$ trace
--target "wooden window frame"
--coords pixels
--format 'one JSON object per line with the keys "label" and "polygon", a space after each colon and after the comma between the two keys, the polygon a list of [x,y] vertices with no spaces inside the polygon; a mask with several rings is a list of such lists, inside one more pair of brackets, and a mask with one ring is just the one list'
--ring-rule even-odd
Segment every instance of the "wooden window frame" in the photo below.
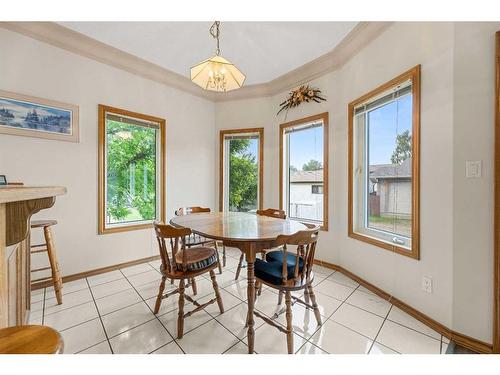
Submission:
{"label": "wooden window frame", "polygon": [[[420,213],[420,106],[421,66],[418,65],[348,104],[348,236],[372,245],[418,260],[420,259],[420,227],[419,223]],[[354,220],[353,163],[354,141],[353,138],[353,122],[354,110],[356,106],[385,91],[397,85],[405,82],[410,79],[412,80],[412,224],[411,249],[409,250],[354,231]]]}
{"label": "wooden window frame", "polygon": [[250,128],[228,129],[220,130],[219,145],[219,211],[223,212],[224,200],[224,136],[232,134],[259,133],[259,184],[258,188],[259,192],[258,209],[263,209],[263,189],[264,161],[263,157],[264,147],[264,128],[260,127],[261,128]]}
{"label": "wooden window frame", "polygon": [[159,166],[160,170],[159,187],[160,201],[159,205],[160,211],[158,220],[163,221],[166,219],[166,139],[165,135],[166,127],[166,121],[164,119],[100,104],[98,106],[98,234],[107,234],[152,228],[154,224],[150,223],[133,224],[129,225],[125,224],[110,228],[106,228],[106,216],[105,209],[106,197],[105,176],[106,170],[105,159],[106,119],[105,117],[107,112],[157,123],[159,124],[160,136],[160,161]]}
{"label": "wooden window frame", "polygon": [[283,210],[284,189],[283,182],[283,169],[284,165],[283,154],[284,140],[283,138],[285,129],[291,127],[301,124],[318,120],[322,120],[323,124],[323,223],[320,228],[324,231],[328,231],[328,214],[329,200],[328,177],[329,141],[329,112],[324,112],[319,114],[280,124],[279,133],[279,208]]}

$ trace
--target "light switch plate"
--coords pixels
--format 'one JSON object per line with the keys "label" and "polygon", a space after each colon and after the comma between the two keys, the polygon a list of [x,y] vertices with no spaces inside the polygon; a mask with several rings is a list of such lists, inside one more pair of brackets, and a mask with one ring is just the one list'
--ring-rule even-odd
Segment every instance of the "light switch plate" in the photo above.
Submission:
{"label": "light switch plate", "polygon": [[466,161],[466,178],[481,178],[482,176],[482,161],[478,160],[480,161]]}

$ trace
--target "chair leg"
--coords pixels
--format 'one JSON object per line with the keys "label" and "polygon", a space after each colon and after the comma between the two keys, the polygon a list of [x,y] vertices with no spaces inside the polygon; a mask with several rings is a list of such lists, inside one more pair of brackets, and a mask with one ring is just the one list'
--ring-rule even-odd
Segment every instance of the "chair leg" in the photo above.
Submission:
{"label": "chair leg", "polygon": [[196,283],[195,278],[193,278],[191,279],[191,283],[193,294],[193,295],[197,295],[197,287]]}
{"label": "chair leg", "polygon": [[256,301],[258,296],[260,295],[259,290],[260,286],[261,288],[261,284],[257,279],[255,282],[255,288],[256,292],[255,293],[254,300]]}
{"label": "chair leg", "polygon": [[226,267],[226,249],[224,244],[223,247],[223,267]]}
{"label": "chair leg", "polygon": [[262,284],[263,283],[259,282],[257,291],[257,295],[260,296],[262,292]]}
{"label": "chair leg", "polygon": [[217,241],[214,241],[214,246],[216,253],[218,266],[219,272],[219,274],[222,274],[222,268],[219,256],[218,246],[217,245]]}
{"label": "chair leg", "polygon": [[59,305],[62,304],[62,279],[60,274],[59,267],[56,255],[56,252],[51,231],[49,226],[44,227],[44,233],[49,261],[51,267],[52,279],[56,296],[57,301]]}
{"label": "chair leg", "polygon": [[315,295],[313,291],[312,285],[309,284],[307,288],[309,293],[308,293],[313,306],[314,312],[317,322],[318,325],[321,325],[322,323],[320,312],[317,304]]}
{"label": "chair leg", "polygon": [[235,280],[238,280],[239,276],[241,270],[244,257],[244,256],[243,252],[240,256],[240,257],[236,273]]}
{"label": "chair leg", "polygon": [[163,294],[165,286],[166,278],[165,276],[162,276],[162,279],[160,284],[158,293],[154,309],[154,314],[158,314],[161,304],[163,298]]}
{"label": "chair leg", "polygon": [[220,294],[215,274],[213,270],[210,270],[210,275],[212,282],[213,287],[216,297],[218,306],[221,314],[223,314],[224,313],[224,309],[222,299],[220,295]]}
{"label": "chair leg", "polygon": [[177,338],[180,339],[183,337],[184,321],[184,302],[185,283],[184,279],[181,279],[179,283],[179,310],[178,315],[177,334]]}
{"label": "chair leg", "polygon": [[291,299],[291,292],[286,290],[285,294],[286,314],[286,323],[287,323],[286,327],[287,333],[286,332],[287,338],[287,344],[288,354],[293,354],[293,339],[292,320]]}
{"label": "chair leg", "polygon": [[278,301],[278,305],[281,305],[282,304],[283,296],[284,292],[280,290],[279,293]]}

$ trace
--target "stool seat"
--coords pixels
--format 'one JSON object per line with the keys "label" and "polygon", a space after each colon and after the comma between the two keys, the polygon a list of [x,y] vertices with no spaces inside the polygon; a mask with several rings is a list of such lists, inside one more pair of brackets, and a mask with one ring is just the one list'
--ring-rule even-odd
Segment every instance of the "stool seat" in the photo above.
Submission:
{"label": "stool seat", "polygon": [[38,325],[28,325],[24,326],[17,326],[0,329],[0,354],[59,354],[63,352],[64,345],[61,336],[57,331],[50,327]]}
{"label": "stool seat", "polygon": [[32,220],[31,223],[31,228],[42,228],[52,226],[57,224],[57,221],[55,220]]}

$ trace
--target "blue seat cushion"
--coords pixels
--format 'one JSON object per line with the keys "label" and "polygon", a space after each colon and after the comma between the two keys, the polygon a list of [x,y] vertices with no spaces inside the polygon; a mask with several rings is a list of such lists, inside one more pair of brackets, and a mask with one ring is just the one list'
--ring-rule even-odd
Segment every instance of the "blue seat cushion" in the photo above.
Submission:
{"label": "blue seat cushion", "polygon": [[[268,262],[260,259],[256,259],[254,266],[255,276],[260,279],[274,285],[282,285],[282,261],[274,261]],[[295,265],[287,264],[287,275],[288,279],[293,279],[294,275],[294,269]],[[303,266],[299,264],[299,272],[302,272]]]}
{"label": "blue seat cushion", "polygon": [[[266,259],[268,262],[277,261],[281,263],[283,260],[283,251],[279,250],[281,251],[273,251],[266,254]],[[295,267],[296,257],[294,253],[288,253],[287,251],[287,264],[292,266]],[[299,269],[303,269],[303,258],[299,256]]]}

